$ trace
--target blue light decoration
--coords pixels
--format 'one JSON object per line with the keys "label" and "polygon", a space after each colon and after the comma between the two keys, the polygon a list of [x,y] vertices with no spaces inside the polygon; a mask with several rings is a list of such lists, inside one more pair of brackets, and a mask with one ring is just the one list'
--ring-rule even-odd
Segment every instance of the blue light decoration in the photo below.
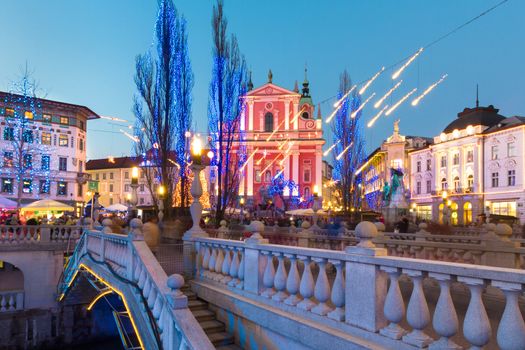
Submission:
{"label": "blue light decoration", "polygon": [[[276,196],[280,198],[283,203],[285,211],[290,209],[292,207],[297,207],[300,203],[300,197],[297,195],[293,195],[293,193],[299,193],[298,187],[294,181],[289,179],[285,179],[282,171],[277,176],[272,179],[271,183],[268,188],[268,194],[272,197]],[[289,198],[285,198],[284,192],[286,188],[290,194]]]}
{"label": "blue light decoration", "polygon": [[[363,136],[362,119],[362,111],[359,111],[353,119],[351,116],[352,112],[358,110],[362,100],[356,90],[341,101],[342,104],[337,113],[331,125],[334,140],[341,140],[335,146],[332,152],[334,169],[333,174],[333,178],[338,181],[341,188],[341,203],[344,211],[348,213],[353,208],[361,208],[361,196],[358,185],[362,184],[362,174],[356,176],[355,173],[364,160],[365,155],[364,150],[365,144]],[[340,85],[336,100],[340,100],[352,87],[350,76],[346,70],[340,75]],[[343,152],[347,147],[347,151]]]}

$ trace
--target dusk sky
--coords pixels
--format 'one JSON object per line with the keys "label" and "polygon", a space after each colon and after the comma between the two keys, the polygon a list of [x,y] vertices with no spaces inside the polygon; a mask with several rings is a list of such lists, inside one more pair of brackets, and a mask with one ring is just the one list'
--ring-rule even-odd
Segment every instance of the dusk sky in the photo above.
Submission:
{"label": "dusk sky", "polygon": [[[274,83],[292,90],[295,80],[302,82],[306,62],[312,97],[316,104],[336,94],[339,83],[339,75],[346,67],[355,83],[368,78],[382,67],[393,64],[499,2],[499,0],[371,1],[225,0],[225,11],[229,22],[228,31],[237,35],[240,48],[253,72],[253,82],[256,87],[266,83],[268,69],[272,69]],[[128,1],[120,0],[60,1],[1,0],[2,26],[0,37],[2,52],[0,59],[0,89],[5,90],[27,61],[47,98],[88,106],[100,115],[117,117],[133,121],[131,109],[134,90],[134,56],[151,48],[157,5],[156,0]],[[525,115],[525,50],[524,1],[511,0],[423,52],[402,74],[403,83],[388,103],[393,103],[415,87],[421,92],[445,73],[449,77],[415,107],[410,106],[411,98],[389,117],[379,119],[374,127],[365,131],[367,148],[370,152],[392,133],[393,121],[399,117],[401,133],[407,135],[436,136],[463,108],[474,106],[476,87],[479,83],[480,105],[493,104],[504,116]],[[190,53],[195,77],[193,119],[198,131],[205,132],[207,127],[206,115],[211,66],[211,17],[213,0],[179,0],[174,3],[188,21]],[[131,141],[118,132],[121,127],[104,120],[91,121],[88,130],[88,158],[130,155]],[[370,87],[364,97],[374,92],[380,97],[393,85],[389,69]],[[377,111],[370,105],[364,109],[363,118],[365,124]],[[329,116],[334,99],[330,99],[321,106],[324,116]]]}

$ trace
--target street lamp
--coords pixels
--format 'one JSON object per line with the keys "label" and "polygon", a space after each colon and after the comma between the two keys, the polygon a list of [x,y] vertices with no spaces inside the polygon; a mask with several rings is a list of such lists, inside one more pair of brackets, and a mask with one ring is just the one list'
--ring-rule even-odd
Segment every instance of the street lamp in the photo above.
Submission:
{"label": "street lamp", "polygon": [[132,191],[129,200],[132,207],[131,214],[131,218],[135,218],[137,215],[137,208],[136,206],[138,202],[138,197],[137,190],[139,186],[138,182],[139,176],[139,171],[138,167],[133,167],[131,173],[131,185]]}
{"label": "street lamp", "polygon": [[190,207],[190,212],[192,219],[193,225],[185,234],[186,237],[197,236],[207,236],[206,232],[200,227],[200,222],[202,215],[202,205],[199,200],[203,193],[202,186],[200,179],[200,172],[205,168],[202,164],[202,144],[199,138],[195,137],[192,143],[191,152],[192,162],[190,168],[192,171],[194,176],[190,190],[190,194],[193,196],[193,201]]}
{"label": "street lamp", "polygon": [[158,194],[158,205],[159,213],[158,212],[159,225],[160,223],[161,225],[164,214],[164,204],[165,194],[166,190],[164,185],[160,185],[157,190]]}
{"label": "street lamp", "polygon": [[240,205],[240,216],[241,224],[245,223],[244,222],[243,210],[245,201],[243,197],[241,197],[239,201]]}

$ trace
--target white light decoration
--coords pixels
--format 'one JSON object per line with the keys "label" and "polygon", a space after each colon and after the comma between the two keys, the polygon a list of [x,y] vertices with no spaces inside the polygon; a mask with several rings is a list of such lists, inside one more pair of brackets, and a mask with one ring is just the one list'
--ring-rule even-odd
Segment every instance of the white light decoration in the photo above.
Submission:
{"label": "white light decoration", "polygon": [[472,125],[468,125],[466,129],[468,135],[473,135],[474,133],[474,127]]}
{"label": "white light decoration", "polygon": [[440,139],[443,143],[444,142],[447,140],[447,135],[445,133],[441,133],[440,135]]}
{"label": "white light decoration", "polygon": [[460,133],[458,129],[454,129],[453,132],[453,137],[455,138],[459,138],[460,134]]}

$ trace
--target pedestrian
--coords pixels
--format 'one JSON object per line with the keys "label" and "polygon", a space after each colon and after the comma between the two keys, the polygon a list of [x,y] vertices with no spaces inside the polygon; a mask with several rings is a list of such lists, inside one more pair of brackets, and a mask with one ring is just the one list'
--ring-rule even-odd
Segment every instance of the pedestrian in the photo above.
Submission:
{"label": "pedestrian", "polygon": [[156,216],[152,216],[143,226],[142,230],[143,230],[144,239],[146,243],[153,253],[156,254],[158,250],[158,248],[160,241],[160,230],[158,224],[158,220]]}

